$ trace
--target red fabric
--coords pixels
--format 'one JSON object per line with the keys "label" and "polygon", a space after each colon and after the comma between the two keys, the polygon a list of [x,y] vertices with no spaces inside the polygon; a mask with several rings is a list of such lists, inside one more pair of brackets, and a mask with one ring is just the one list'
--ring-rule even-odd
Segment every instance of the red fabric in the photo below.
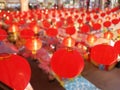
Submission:
{"label": "red fabric", "polygon": [[97,45],[91,48],[91,52],[90,55],[91,53],[90,57],[93,61],[99,64],[108,65],[110,65],[114,63],[114,62],[118,62],[117,61],[118,54],[114,48],[115,47],[113,47],[109,45],[104,44],[100,44],[98,45]]}
{"label": "red fabric", "polygon": [[[31,74],[31,70],[29,65],[27,61],[23,58],[17,55],[9,55],[11,56],[3,60],[0,60],[0,73],[1,71],[0,77],[0,81],[1,81],[9,86],[15,90],[24,90],[30,80]],[[1,55],[0,53],[0,57],[7,57],[5,56],[7,55],[1,56]]]}
{"label": "red fabric", "polygon": [[0,41],[1,41],[7,38],[7,34],[5,30],[0,29]]}
{"label": "red fabric", "polygon": [[79,52],[75,51],[77,50],[69,51],[65,50],[67,49],[60,49],[56,51],[53,55],[51,59],[51,63],[50,64],[53,71],[60,77],[68,78],[72,78],[76,76],[81,73],[84,67],[84,62],[82,57]]}

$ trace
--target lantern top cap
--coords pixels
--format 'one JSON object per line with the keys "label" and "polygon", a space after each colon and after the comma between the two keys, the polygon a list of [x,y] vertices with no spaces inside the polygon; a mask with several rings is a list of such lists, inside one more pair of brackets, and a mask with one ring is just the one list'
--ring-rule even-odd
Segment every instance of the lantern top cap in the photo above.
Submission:
{"label": "lantern top cap", "polygon": [[0,53],[0,60],[3,60],[9,58],[11,55],[8,53]]}

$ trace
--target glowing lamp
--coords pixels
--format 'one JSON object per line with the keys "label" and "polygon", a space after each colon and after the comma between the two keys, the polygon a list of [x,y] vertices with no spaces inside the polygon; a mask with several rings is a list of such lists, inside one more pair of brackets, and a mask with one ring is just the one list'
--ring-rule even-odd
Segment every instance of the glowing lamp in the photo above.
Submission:
{"label": "glowing lamp", "polygon": [[109,40],[113,38],[113,33],[109,31],[108,31],[104,33],[104,37],[105,39],[109,39]]}
{"label": "glowing lamp", "polygon": [[87,37],[87,41],[89,44],[93,44],[97,39],[97,37],[93,34],[89,34]]}
{"label": "glowing lamp", "polygon": [[42,41],[41,40],[36,38],[31,38],[33,39],[29,39],[27,40],[25,45],[28,50],[32,51],[33,54],[36,54],[36,51],[42,47]]}
{"label": "glowing lamp", "polygon": [[67,47],[71,48],[74,47],[76,42],[75,39],[70,36],[65,38],[64,37],[63,44],[66,48]]}
{"label": "glowing lamp", "polygon": [[17,25],[16,24],[12,24],[9,28],[9,31],[8,32],[12,34],[13,39],[16,40],[18,39],[18,33],[19,29]]}

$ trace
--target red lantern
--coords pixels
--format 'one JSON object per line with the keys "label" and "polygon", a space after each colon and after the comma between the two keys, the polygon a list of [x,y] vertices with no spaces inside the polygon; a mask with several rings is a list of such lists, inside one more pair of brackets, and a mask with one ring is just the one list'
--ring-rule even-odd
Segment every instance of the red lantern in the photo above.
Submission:
{"label": "red lantern", "polygon": [[100,30],[101,28],[101,24],[97,23],[94,23],[93,25],[93,29],[96,30]]}
{"label": "red lantern", "polygon": [[28,29],[23,29],[22,31],[21,29],[20,36],[20,37],[25,39],[29,39],[33,37],[34,37],[34,32],[32,30]]}
{"label": "red lantern", "polygon": [[65,49],[60,49],[56,51],[53,55],[51,59],[51,63],[50,64],[52,69],[59,77],[68,78],[72,78],[80,74],[82,71],[84,67],[84,61],[82,57],[79,52],[75,51],[77,50],[68,51]]}
{"label": "red lantern", "polygon": [[0,41],[1,41],[7,38],[7,34],[5,30],[1,29],[0,30]]}
{"label": "red lantern", "polygon": [[82,33],[86,33],[90,31],[90,27],[86,24],[84,24],[80,29]]}
{"label": "red lantern", "polygon": [[97,18],[99,17],[96,13],[93,18],[95,19],[99,19]]}
{"label": "red lantern", "polygon": [[98,45],[97,45],[91,48],[91,56],[90,56],[93,61],[99,64],[108,65],[110,65],[116,62],[117,62],[117,60],[118,54],[114,48],[114,47],[111,46],[106,44],[100,44]]}
{"label": "red lantern", "polygon": [[119,22],[119,20],[117,19],[113,19],[112,22],[114,25],[118,24]]}
{"label": "red lantern", "polygon": [[50,28],[46,30],[46,34],[49,36],[53,37],[57,36],[58,32],[59,31],[55,28]]}
{"label": "red lantern", "polygon": [[73,47],[74,47],[76,42],[75,39],[70,36],[65,38],[64,37],[63,44],[64,46],[72,48]]}
{"label": "red lantern", "polygon": [[108,31],[104,33],[104,38],[107,39],[112,39],[113,37],[113,33],[109,31]]}
{"label": "red lantern", "polygon": [[110,21],[106,21],[103,23],[104,27],[108,27],[107,28],[111,26],[111,22]]}
{"label": "red lantern", "polygon": [[105,16],[105,13],[102,13],[100,14],[102,18],[103,17]]}
{"label": "red lantern", "polygon": [[67,34],[71,35],[75,34],[76,30],[74,26],[72,27],[68,27],[66,28],[66,32]]}
{"label": "red lantern", "polygon": [[25,45],[27,49],[32,51],[33,54],[35,54],[37,50],[41,48],[42,47],[42,43],[40,39],[32,38],[33,39],[29,39],[27,40]]}
{"label": "red lantern", "polygon": [[93,44],[97,39],[97,37],[93,34],[89,34],[87,37],[87,42],[91,44]]}
{"label": "red lantern", "polygon": [[29,65],[27,61],[28,60],[26,60],[20,56],[12,54],[0,54],[0,73],[1,71],[0,77],[0,81],[1,81],[12,88],[14,89],[12,90],[24,90],[29,82],[30,80],[31,74],[31,70]]}
{"label": "red lantern", "polygon": [[91,19],[90,15],[89,17],[88,15],[86,18],[86,21],[90,21]]}

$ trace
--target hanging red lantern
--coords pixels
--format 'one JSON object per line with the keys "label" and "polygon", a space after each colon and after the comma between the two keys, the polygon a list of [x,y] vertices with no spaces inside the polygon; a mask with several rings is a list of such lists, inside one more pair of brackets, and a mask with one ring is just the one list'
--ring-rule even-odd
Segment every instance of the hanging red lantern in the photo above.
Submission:
{"label": "hanging red lantern", "polygon": [[86,21],[88,21],[88,23],[91,19],[90,15],[89,17],[88,15],[86,18]]}
{"label": "hanging red lantern", "polygon": [[42,47],[42,41],[41,40],[36,38],[31,38],[33,39],[29,39],[27,40],[25,45],[28,50],[32,51],[33,54],[36,54],[36,51]]}
{"label": "hanging red lantern", "polygon": [[107,28],[111,26],[111,22],[110,21],[106,21],[103,23],[104,27],[108,27]]}
{"label": "hanging red lantern", "polygon": [[24,29],[20,31],[20,37],[24,39],[29,39],[33,37],[34,37],[34,32],[30,29]]}
{"label": "hanging red lantern", "polygon": [[80,19],[80,17],[77,21],[79,24],[83,22],[83,19]]}
{"label": "hanging red lantern", "polygon": [[81,73],[84,67],[84,61],[82,57],[79,52],[78,52],[75,50],[69,51],[65,49],[60,49],[56,51],[53,55],[51,59],[51,64],[50,62],[51,68],[55,73],[57,75],[62,78],[62,77],[65,78],[73,78]]}
{"label": "hanging red lantern", "polygon": [[105,13],[101,13],[101,15],[100,13],[101,17],[105,17]]}
{"label": "hanging red lantern", "polygon": [[113,33],[110,31],[108,31],[104,33],[104,38],[107,39],[112,39],[113,37]]}
{"label": "hanging red lantern", "polygon": [[83,26],[82,25],[80,29],[82,33],[86,33],[90,31],[90,29],[89,25],[85,24]]}
{"label": "hanging red lantern", "polygon": [[64,46],[72,48],[73,47],[74,47],[76,42],[75,39],[70,36],[69,36],[65,38],[64,37],[63,44]]}
{"label": "hanging red lantern", "polygon": [[98,19],[99,16],[96,14],[92,17],[95,19]]}
{"label": "hanging red lantern", "polygon": [[0,41],[1,41],[7,38],[7,32],[5,30],[1,29],[0,30]]}
{"label": "hanging red lantern", "polygon": [[57,36],[58,32],[59,31],[55,28],[49,28],[46,30],[46,34],[49,36],[53,37]]}
{"label": "hanging red lantern", "polygon": [[75,34],[76,30],[74,26],[70,26],[72,27],[67,27],[66,29],[66,33],[70,35],[71,35]]}
{"label": "hanging red lantern", "polygon": [[0,57],[0,73],[1,71],[0,77],[0,81],[1,81],[5,84],[9,86],[14,90],[24,90],[29,82],[30,80],[31,74],[31,70],[29,65],[27,61],[28,60],[26,60],[20,56],[12,54],[8,54],[4,53],[3,55],[1,52]]}
{"label": "hanging red lantern", "polygon": [[95,62],[99,64],[108,65],[110,65],[116,62],[117,62],[117,60],[118,54],[114,48],[114,47],[111,46],[106,44],[99,44],[91,48],[90,58]]}
{"label": "hanging red lantern", "polygon": [[14,24],[13,24],[9,27],[8,32],[12,34],[13,40],[13,41],[18,39],[18,35],[19,29],[18,25]]}
{"label": "hanging red lantern", "polygon": [[97,39],[97,37],[93,34],[89,34],[87,37],[87,41],[89,44],[93,44]]}
{"label": "hanging red lantern", "polygon": [[93,25],[93,29],[96,30],[100,30],[101,28],[101,24],[97,23],[94,23]]}
{"label": "hanging red lantern", "polygon": [[113,19],[112,22],[114,25],[118,24],[119,22],[119,20],[117,19]]}

